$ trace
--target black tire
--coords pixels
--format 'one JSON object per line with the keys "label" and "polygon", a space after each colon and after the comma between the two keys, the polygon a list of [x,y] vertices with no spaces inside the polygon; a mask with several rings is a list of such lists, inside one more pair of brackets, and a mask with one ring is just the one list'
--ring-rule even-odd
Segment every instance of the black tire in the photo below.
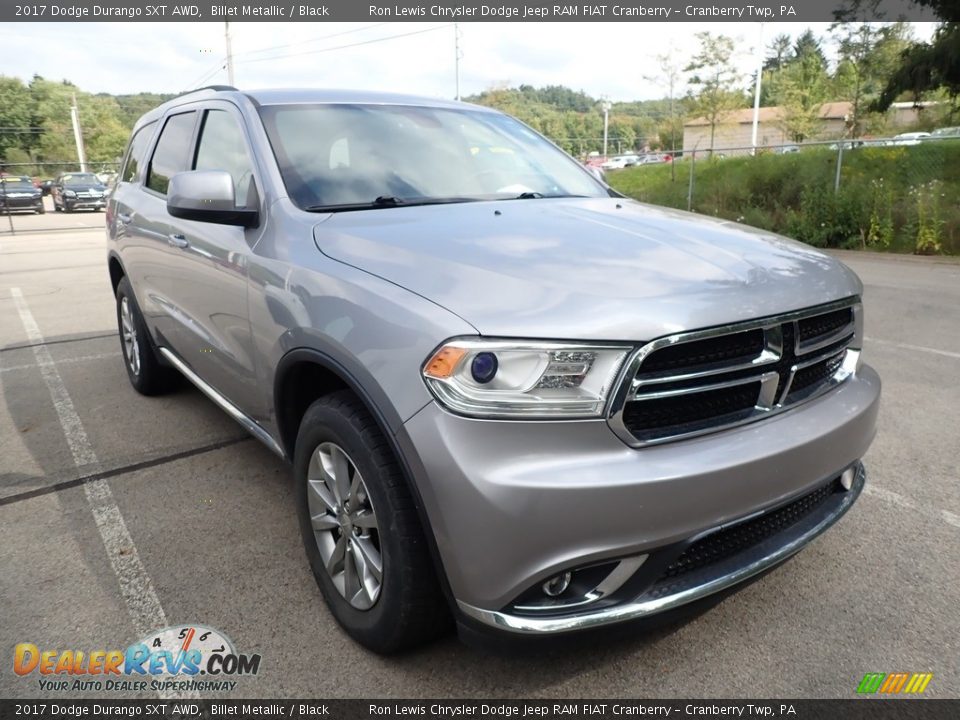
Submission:
{"label": "black tire", "polygon": [[54,211],[57,212],[61,212],[62,210],[61,206],[54,199]]}
{"label": "black tire", "polygon": [[[131,384],[136,391],[143,395],[152,396],[167,392],[176,386],[178,378],[176,372],[171,368],[162,365],[158,359],[147,329],[128,280],[123,276],[118,285],[116,295],[116,306],[118,329],[124,365]],[[133,346],[138,362],[132,362],[130,346],[125,339],[123,315],[124,300],[126,301],[136,339]]]}
{"label": "black tire", "polygon": [[45,214],[45,208],[42,204],[36,208],[36,214]]}
{"label": "black tire", "polygon": [[[403,651],[425,643],[452,627],[451,618],[438,583],[422,527],[412,498],[396,458],[374,419],[361,401],[350,391],[338,391],[316,401],[306,411],[298,432],[294,461],[297,508],[305,551],[315,578],[332,614],[348,634],[366,648],[381,654]],[[346,453],[361,476],[376,516],[379,549],[382,557],[382,578],[378,596],[370,609],[360,610],[353,606],[337,588],[322,559],[312,524],[308,496],[308,472],[311,458],[322,443],[334,443]]]}

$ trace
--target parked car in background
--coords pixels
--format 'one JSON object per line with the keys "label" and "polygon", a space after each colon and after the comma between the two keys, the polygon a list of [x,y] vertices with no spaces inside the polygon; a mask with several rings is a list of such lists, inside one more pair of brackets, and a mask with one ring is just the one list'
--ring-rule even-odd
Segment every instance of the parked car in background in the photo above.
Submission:
{"label": "parked car in background", "polygon": [[108,188],[92,173],[61,173],[50,188],[55,211],[72,212],[79,209],[88,209],[99,211],[105,207]]}
{"label": "parked car in background", "polygon": [[5,175],[0,178],[0,212],[8,213],[15,211],[29,211],[39,214],[43,214],[45,210],[42,200],[42,191],[34,186],[32,179],[25,176]]}
{"label": "parked car in background", "polygon": [[930,137],[932,133],[926,132],[907,132],[894,136],[892,145],[905,146],[918,145],[925,139]]}
{"label": "parked car in background", "polygon": [[856,140],[844,140],[834,143],[833,143],[828,147],[832,150],[837,150],[842,148],[844,150],[852,150],[864,146],[864,141],[858,139]]}
{"label": "parked car in background", "polygon": [[934,130],[930,133],[930,139],[955,138],[960,138],[960,126],[956,127],[947,127]]}
{"label": "parked car in background", "polygon": [[612,157],[601,164],[601,168],[605,170],[611,170],[622,169],[637,164],[640,158],[635,154],[627,154]]}
{"label": "parked car in background", "polygon": [[800,147],[797,145],[783,145],[785,146],[780,146],[774,149],[774,154],[791,154],[800,152]]}
{"label": "parked car in background", "polygon": [[[456,102],[360,91],[204,89],[177,97],[138,119],[106,214],[107,259],[126,374],[135,390],[151,396],[175,387],[177,370],[292,467],[294,500],[304,551],[331,613],[354,639],[379,652],[393,652],[428,640],[447,627],[530,636],[571,632],[655,615],[733,588],[786,561],[851,509],[865,485],[862,458],[875,434],[881,380],[861,359],[863,344],[862,282],[840,260],[767,231],[626,199],[529,127],[493,109]],[[839,580],[840,567],[823,561],[824,548],[808,560],[823,584]],[[151,404],[130,400],[128,411],[150,416]],[[802,612],[822,615],[811,592]]]}

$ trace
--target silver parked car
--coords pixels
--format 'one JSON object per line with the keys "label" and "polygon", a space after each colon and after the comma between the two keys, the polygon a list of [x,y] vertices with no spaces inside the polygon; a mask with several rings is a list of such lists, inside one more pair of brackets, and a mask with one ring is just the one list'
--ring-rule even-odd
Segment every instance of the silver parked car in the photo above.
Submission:
{"label": "silver parked car", "polygon": [[299,522],[309,563],[334,616],[354,639],[381,653],[409,647],[443,630],[452,616],[462,629],[536,635],[573,631],[664,613],[738,585],[792,556],[849,511],[865,485],[861,459],[874,436],[881,381],[862,361],[861,282],[844,264],[801,244],[757,229],[626,200],[528,127],[497,111],[455,102],[345,91],[241,91],[215,87],[173,99],[137,121],[108,210],[109,262],[127,374],[139,393],[160,394],[178,371],[293,467]]}

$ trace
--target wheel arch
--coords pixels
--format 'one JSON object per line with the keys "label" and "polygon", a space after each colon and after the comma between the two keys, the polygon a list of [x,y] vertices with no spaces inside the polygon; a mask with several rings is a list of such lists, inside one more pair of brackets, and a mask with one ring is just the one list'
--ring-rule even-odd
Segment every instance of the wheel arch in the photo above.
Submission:
{"label": "wheel arch", "polygon": [[[457,606],[448,581],[433,529],[417,484],[411,461],[401,447],[393,429],[402,426],[402,420],[389,401],[385,392],[370,378],[370,385],[366,385],[342,363],[330,355],[312,348],[298,348],[287,351],[278,364],[274,380],[274,410],[278,439],[288,459],[293,462],[296,437],[304,414],[308,406],[325,394],[343,389],[352,391],[370,412],[400,465],[401,473],[414,501],[438,580],[452,612],[457,613]],[[312,392],[302,392],[298,381],[309,378],[307,386]],[[284,407],[291,398],[297,399],[292,407]],[[322,390],[321,394],[315,394],[315,390]]]}
{"label": "wheel arch", "polygon": [[117,290],[120,280],[127,274],[118,256],[115,252],[111,252],[108,256],[108,267],[113,293],[116,298]]}

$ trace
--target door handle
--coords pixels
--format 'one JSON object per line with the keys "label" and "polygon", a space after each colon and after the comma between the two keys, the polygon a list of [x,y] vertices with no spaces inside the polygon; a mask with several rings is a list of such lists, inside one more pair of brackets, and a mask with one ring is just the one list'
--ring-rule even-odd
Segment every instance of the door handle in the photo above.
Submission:
{"label": "door handle", "polygon": [[181,234],[177,234],[173,233],[168,235],[168,242],[171,246],[183,249],[189,247],[189,241]]}
{"label": "door handle", "polygon": [[117,218],[121,223],[125,224],[129,224],[132,220],[132,215],[128,214],[118,213]]}

